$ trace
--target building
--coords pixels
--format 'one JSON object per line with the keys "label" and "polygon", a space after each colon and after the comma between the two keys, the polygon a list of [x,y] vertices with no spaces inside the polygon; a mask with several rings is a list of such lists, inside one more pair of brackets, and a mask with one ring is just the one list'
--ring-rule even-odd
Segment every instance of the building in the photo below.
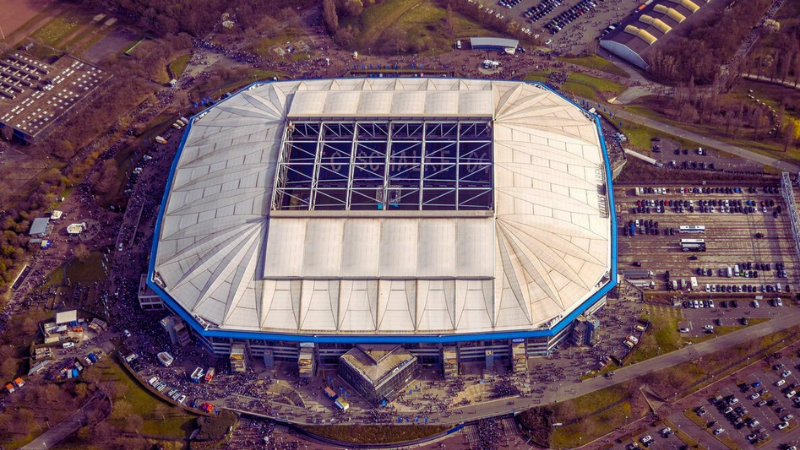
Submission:
{"label": "building", "polygon": [[191,343],[191,337],[185,324],[179,317],[172,315],[168,315],[161,320],[160,322],[165,331],[168,335],[170,339],[170,343],[173,345],[185,346]]}
{"label": "building", "polygon": [[44,237],[48,235],[52,229],[49,223],[50,219],[49,217],[38,217],[40,218],[35,218],[30,227],[29,231],[29,235],[33,237]]}
{"label": "building", "polygon": [[235,343],[231,345],[229,357],[230,362],[232,371],[235,372],[242,373],[246,372],[247,365],[246,362],[247,357],[245,344],[241,343]]}
{"label": "building", "polygon": [[137,296],[140,308],[145,311],[164,310],[164,304],[160,296],[151,289],[147,284],[147,274],[141,274],[139,287],[137,292]]}
{"label": "building", "polygon": [[339,375],[345,380],[369,402],[377,406],[383,401],[391,401],[402,392],[404,387],[418,375],[419,369],[417,358],[409,353],[399,345],[357,345],[339,358]]}
{"label": "building", "polygon": [[8,56],[4,60],[0,60],[0,134],[7,139],[17,138],[27,143],[33,143],[49,134],[57,123],[85,99],[95,95],[97,90],[110,78],[111,74],[69,55],[63,55],[49,65],[21,51]]}
{"label": "building", "polygon": [[641,4],[619,23],[609,26],[600,39],[600,47],[641,69],[646,70],[649,65],[647,55],[656,47],[667,39],[669,33],[673,31],[705,5],[706,1],[690,0],[664,0],[655,2],[651,1]]}
{"label": "building", "polygon": [[300,352],[298,358],[298,370],[300,378],[312,378],[316,372],[316,359],[314,353],[314,347],[313,343],[306,343],[300,345]]}
{"label": "building", "polygon": [[484,37],[475,37],[470,39],[470,44],[472,49],[479,50],[492,50],[503,51],[507,49],[512,49],[516,50],[518,46],[518,40],[504,38]]}
{"label": "building", "polygon": [[423,365],[442,368],[454,350],[457,363],[483,363],[489,350],[493,361],[520,368],[519,359],[547,355],[569,336],[575,317],[601,303],[616,281],[616,232],[609,164],[598,119],[541,84],[507,81],[412,78],[408,79],[342,79],[256,83],[192,119],[172,168],[157,222],[147,283],[192,329],[202,345],[216,355],[228,355],[236,344],[245,346],[249,356],[261,358],[268,350],[275,362],[297,363],[302,346],[313,345],[315,361],[322,370],[339,367],[339,358],[357,344],[399,344]]}

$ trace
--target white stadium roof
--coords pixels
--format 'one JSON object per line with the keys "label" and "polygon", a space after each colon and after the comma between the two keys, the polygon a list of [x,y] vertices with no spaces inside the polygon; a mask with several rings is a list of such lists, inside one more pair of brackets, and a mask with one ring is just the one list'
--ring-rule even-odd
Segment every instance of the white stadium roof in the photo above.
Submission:
{"label": "white stadium roof", "polygon": [[[154,263],[155,283],[189,314],[199,317],[222,330],[312,335],[316,334],[393,335],[458,334],[532,330],[553,325],[589,299],[608,281],[613,256],[603,153],[595,121],[578,108],[545,88],[520,81],[416,79],[347,79],[279,82],[256,85],[222,102],[193,121],[175,166],[161,218]],[[296,120],[481,120],[490,122],[493,145],[491,206],[482,210],[272,210],[277,168],[288,133],[286,125]]]}

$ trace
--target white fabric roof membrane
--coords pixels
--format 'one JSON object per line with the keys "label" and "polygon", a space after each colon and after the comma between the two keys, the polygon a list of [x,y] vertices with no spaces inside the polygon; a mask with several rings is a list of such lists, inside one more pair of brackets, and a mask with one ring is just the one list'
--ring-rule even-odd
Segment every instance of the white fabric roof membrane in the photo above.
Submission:
{"label": "white fabric roof membrane", "polygon": [[[453,334],[525,330],[554,325],[552,319],[566,316],[599,290],[611,267],[610,223],[599,186],[607,182],[596,124],[576,107],[545,88],[519,81],[416,79],[347,79],[278,82],[258,85],[229,98],[193,122],[173,175],[158,237],[155,270],[166,292],[190,313],[223,329],[301,334],[335,333],[367,335]],[[373,216],[270,215],[269,206],[284,125],[290,117],[344,117],[384,118],[395,117],[491,117],[494,125],[494,215],[489,217],[448,215],[392,217],[393,211],[375,211]]]}

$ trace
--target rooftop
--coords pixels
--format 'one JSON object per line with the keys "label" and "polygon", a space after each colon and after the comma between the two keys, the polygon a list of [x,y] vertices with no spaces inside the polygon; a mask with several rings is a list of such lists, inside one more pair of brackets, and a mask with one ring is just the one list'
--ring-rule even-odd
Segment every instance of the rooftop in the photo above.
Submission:
{"label": "rooftop", "polygon": [[[543,86],[506,80],[411,79],[348,79],[292,81],[256,84],[218,104],[192,120],[174,166],[160,216],[150,275],[153,285],[210,330],[268,332],[314,340],[320,334],[407,336],[519,332],[551,328],[591,298],[612,279],[611,201],[603,146],[595,117]],[[434,145],[391,162],[395,129],[409,136],[445,136],[440,154]],[[384,160],[360,161],[366,155],[350,149],[362,142],[361,131],[383,136],[373,141]],[[280,155],[293,145],[298,126],[307,127],[304,161]],[[463,168],[453,154],[470,159],[471,141],[485,154]],[[339,185],[319,185],[327,168],[341,175]],[[361,210],[353,200],[363,180],[367,185]],[[305,173],[294,187],[281,171]],[[426,189],[440,195],[427,210],[425,196]],[[336,153],[318,148],[343,143]],[[354,176],[359,165],[372,176]],[[277,200],[279,190],[296,201]],[[488,191],[484,201],[476,190]],[[415,199],[404,204],[407,194]]]}
{"label": "rooftop", "polygon": [[74,104],[91,94],[105,81],[110,78],[111,74],[69,55],[64,55],[51,64],[47,64],[19,51],[9,56],[4,60],[0,60],[0,124],[5,124],[32,138],[36,137],[51,126],[60,116],[69,111]]}
{"label": "rooftop", "polygon": [[355,369],[374,386],[379,385],[381,381],[395,369],[411,362],[415,357],[409,353],[399,345],[376,345],[365,346],[358,345],[341,356],[341,360],[351,367]]}

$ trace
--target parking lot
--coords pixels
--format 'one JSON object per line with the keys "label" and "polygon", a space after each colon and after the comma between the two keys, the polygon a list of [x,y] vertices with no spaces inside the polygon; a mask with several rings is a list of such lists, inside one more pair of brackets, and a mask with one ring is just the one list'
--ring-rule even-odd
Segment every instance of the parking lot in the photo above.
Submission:
{"label": "parking lot", "polygon": [[[737,300],[739,307],[750,306],[757,296],[761,296],[760,308],[766,307],[771,298],[782,297],[785,305],[796,289],[796,259],[790,226],[781,195],[775,185],[759,186],[699,185],[668,185],[646,188],[638,186],[615,186],[615,193],[619,232],[618,245],[620,272],[624,275],[627,270],[644,270],[653,272],[645,290],[672,294],[680,300]],[[705,227],[700,233],[681,233],[680,226]],[[681,244],[684,239],[702,240],[701,244]]]}
{"label": "parking lot", "polygon": [[[722,429],[718,436],[741,448],[762,447],[772,449],[783,449],[800,444],[800,429],[797,417],[800,412],[800,400],[793,391],[800,388],[800,379],[798,375],[800,359],[797,354],[784,351],[785,356],[769,362],[761,361],[752,367],[716,386],[712,395],[704,399],[700,397],[687,415],[698,414],[703,427],[695,423],[688,427],[684,426],[682,430],[696,437],[700,434]],[[684,413],[675,411],[672,418],[678,420],[676,415]]]}
{"label": "parking lot", "polygon": [[[605,27],[613,23],[618,22],[630,13],[640,3],[635,0],[592,0],[595,6],[586,8],[588,1],[583,3],[585,8],[578,13],[578,6],[583,0],[520,0],[509,2],[484,2],[486,8],[492,10],[493,14],[500,14],[506,18],[518,22],[521,28],[529,28],[533,34],[539,34],[543,37],[543,41],[551,40],[548,45],[552,48],[565,52],[579,53],[585,45],[593,41]],[[563,18],[574,17],[568,22],[562,20],[558,33],[554,34],[545,26],[559,16]],[[528,11],[536,7],[534,15],[524,15]],[[537,12],[539,18],[533,22],[531,20]]]}

